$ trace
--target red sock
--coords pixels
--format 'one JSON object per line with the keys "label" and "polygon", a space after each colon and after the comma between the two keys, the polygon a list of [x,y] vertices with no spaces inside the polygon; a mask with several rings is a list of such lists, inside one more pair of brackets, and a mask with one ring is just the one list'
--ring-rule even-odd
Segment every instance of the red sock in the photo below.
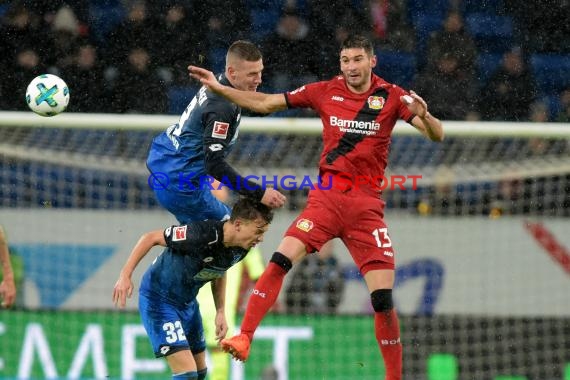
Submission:
{"label": "red sock", "polygon": [[287,272],[280,266],[271,261],[260,278],[259,278],[253,291],[248,300],[246,311],[243,321],[240,328],[241,332],[247,335],[250,341],[252,341],[254,333],[261,321],[276,301],[282,286],[283,280]]}
{"label": "red sock", "polygon": [[387,312],[375,312],[375,334],[383,357],[386,370],[386,380],[401,380],[402,376],[402,347],[400,339],[400,332],[398,318],[395,309],[393,309]]}

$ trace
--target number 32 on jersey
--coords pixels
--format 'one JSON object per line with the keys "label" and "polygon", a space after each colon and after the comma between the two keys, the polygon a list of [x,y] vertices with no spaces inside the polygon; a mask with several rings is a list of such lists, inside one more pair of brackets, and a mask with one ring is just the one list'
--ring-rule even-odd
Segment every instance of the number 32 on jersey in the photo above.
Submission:
{"label": "number 32 on jersey", "polygon": [[163,329],[166,334],[166,341],[171,344],[182,341],[186,341],[186,337],[180,321],[176,321],[174,322],[168,322],[163,325]]}

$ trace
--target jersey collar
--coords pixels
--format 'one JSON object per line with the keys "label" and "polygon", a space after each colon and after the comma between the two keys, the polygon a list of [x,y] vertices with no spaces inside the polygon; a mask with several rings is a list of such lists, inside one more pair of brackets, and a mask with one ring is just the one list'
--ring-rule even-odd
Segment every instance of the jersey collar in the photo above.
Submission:
{"label": "jersey collar", "polygon": [[232,88],[234,87],[230,82],[228,78],[223,73],[218,76],[218,81],[222,84],[226,86],[232,87]]}

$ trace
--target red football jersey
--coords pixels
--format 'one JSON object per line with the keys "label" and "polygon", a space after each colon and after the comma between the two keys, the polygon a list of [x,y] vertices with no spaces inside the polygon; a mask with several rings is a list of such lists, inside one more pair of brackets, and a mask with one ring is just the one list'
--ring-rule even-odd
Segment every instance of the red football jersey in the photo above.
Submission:
{"label": "red football jersey", "polygon": [[398,119],[402,119],[409,123],[415,115],[400,101],[400,96],[408,94],[400,87],[392,84],[373,74],[371,88],[366,93],[356,94],[349,90],[342,75],[330,80],[308,84],[285,94],[289,108],[312,108],[319,114],[323,124],[323,142],[324,146],[319,165],[321,175],[328,173],[347,173],[353,176],[364,176],[368,178],[383,177],[388,157],[392,131]]}

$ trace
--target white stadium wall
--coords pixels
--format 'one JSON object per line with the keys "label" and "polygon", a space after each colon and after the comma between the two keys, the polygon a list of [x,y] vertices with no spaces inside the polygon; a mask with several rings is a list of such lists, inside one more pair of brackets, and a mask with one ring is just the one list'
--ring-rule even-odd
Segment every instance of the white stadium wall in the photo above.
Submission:
{"label": "white stadium wall", "polygon": [[[387,217],[390,234],[396,248],[398,276],[395,292],[397,306],[403,314],[440,314],[506,316],[570,316],[570,273],[564,263],[564,252],[570,252],[569,222],[565,219],[550,218],[540,222],[542,237],[548,244],[540,245],[527,228],[529,221],[521,217],[505,217],[495,220],[484,217],[455,218],[421,217],[389,213]],[[118,274],[132,247],[143,232],[174,224],[173,218],[164,212],[119,211],[38,210],[8,209],[2,212],[2,220],[18,220],[18,224],[11,224],[9,232],[10,244],[23,259],[26,280],[23,289],[23,306],[30,308],[52,308],[76,310],[111,309],[111,293]],[[342,244],[337,244],[337,256],[348,275],[342,302],[338,311],[342,313],[361,313],[370,311],[367,291]],[[261,247],[266,258],[270,257],[295,213],[279,211]],[[139,266],[133,277],[137,285],[143,271],[161,250],[156,247]],[[136,293],[128,306],[136,309]],[[51,278],[49,287],[43,279]]]}

